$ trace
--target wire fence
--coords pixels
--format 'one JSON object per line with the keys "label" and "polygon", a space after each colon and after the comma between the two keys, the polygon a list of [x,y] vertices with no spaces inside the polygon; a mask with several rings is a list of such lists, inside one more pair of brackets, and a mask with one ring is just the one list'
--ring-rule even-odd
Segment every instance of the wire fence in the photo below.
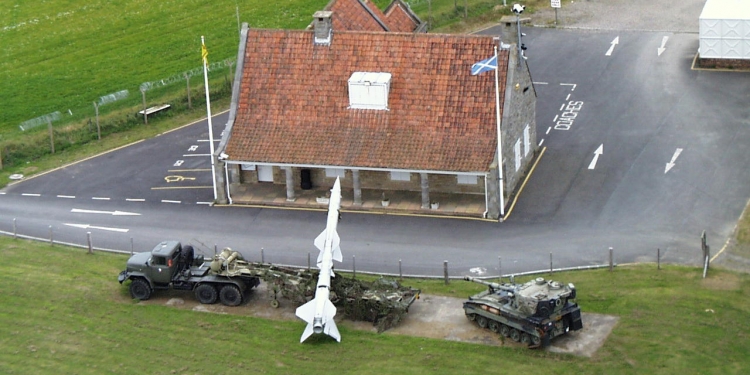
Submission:
{"label": "wire fence", "polygon": [[57,111],[29,120],[22,122],[19,126],[20,130],[25,131],[50,122],[60,120],[62,116],[61,112]]}
{"label": "wire fence", "polygon": [[[447,283],[451,280],[462,279],[467,275],[480,279],[491,279],[528,276],[540,274],[551,274],[560,272],[590,270],[608,268],[612,272],[617,265],[613,248],[609,248],[609,258],[598,264],[575,266],[556,266],[553,262],[553,253],[549,253],[549,266],[525,270],[517,269],[512,272],[503,272],[502,258],[498,257],[497,267],[491,272],[476,272],[460,261],[450,262],[446,260],[427,263],[407,264],[401,260],[384,262],[380,257],[374,261],[364,261],[353,255],[335,269],[339,272],[351,273],[356,277],[356,273],[372,275],[403,278],[442,279]],[[141,246],[136,247],[134,238],[122,236],[115,240],[110,236],[93,238],[91,231],[87,231],[84,236],[80,233],[69,233],[55,232],[52,226],[48,226],[48,234],[47,238],[22,234],[18,231],[19,223],[14,217],[11,231],[0,230],[0,234],[17,238],[87,249],[89,252],[98,251],[119,254],[135,254]],[[238,250],[246,260],[302,269],[315,267],[317,252],[292,250],[286,253],[282,251],[261,248],[257,250]],[[191,244],[209,260],[224,247],[195,240]],[[657,249],[656,257],[657,269],[661,269],[661,252]],[[67,237],[62,240],[55,237]],[[107,243],[102,245],[97,243]]]}

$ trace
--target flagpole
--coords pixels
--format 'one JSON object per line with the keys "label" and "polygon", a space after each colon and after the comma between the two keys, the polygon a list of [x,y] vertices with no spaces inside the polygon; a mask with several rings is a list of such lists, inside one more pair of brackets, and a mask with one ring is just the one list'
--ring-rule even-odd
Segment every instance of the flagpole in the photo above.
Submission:
{"label": "flagpole", "polygon": [[496,67],[494,68],[495,73],[496,115],[496,119],[498,139],[497,151],[498,153],[498,162],[499,184],[500,212],[501,220],[504,216],[505,211],[504,196],[503,167],[502,142],[502,137],[500,117],[499,85],[498,70],[499,70],[498,51],[497,45],[494,47]]}
{"label": "flagpole", "polygon": [[204,81],[206,101],[207,111],[207,117],[209,134],[210,156],[212,175],[212,180],[214,199],[215,202],[217,198],[217,192],[215,171],[214,152],[214,143],[212,125],[212,119],[207,72],[207,51],[205,44],[204,36],[201,35],[203,68],[204,72]]}

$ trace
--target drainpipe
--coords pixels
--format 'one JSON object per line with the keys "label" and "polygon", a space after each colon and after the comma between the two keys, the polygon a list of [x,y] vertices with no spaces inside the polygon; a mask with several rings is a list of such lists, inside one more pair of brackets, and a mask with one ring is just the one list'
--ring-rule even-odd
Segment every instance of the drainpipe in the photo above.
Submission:
{"label": "drainpipe", "polygon": [[483,218],[487,219],[487,215],[489,210],[489,199],[487,190],[488,188],[488,182],[489,174],[486,173],[484,177],[484,184],[485,206],[485,210],[483,214]]}
{"label": "drainpipe", "polygon": [[230,187],[228,169],[228,163],[224,162],[225,176],[226,186],[226,190],[227,194],[228,202],[231,206],[232,203],[232,200],[230,191]]}

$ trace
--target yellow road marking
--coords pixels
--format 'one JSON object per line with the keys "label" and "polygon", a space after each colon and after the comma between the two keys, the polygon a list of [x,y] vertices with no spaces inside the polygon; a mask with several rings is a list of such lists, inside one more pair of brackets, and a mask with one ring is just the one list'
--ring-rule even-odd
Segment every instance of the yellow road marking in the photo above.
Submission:
{"label": "yellow road marking", "polygon": [[538,163],[541,159],[546,150],[546,147],[544,147],[541,152],[539,156],[535,162],[524,180],[524,181],[514,199],[511,206],[506,214],[502,219],[503,221],[507,220],[511,213],[526,184],[532,175]]}

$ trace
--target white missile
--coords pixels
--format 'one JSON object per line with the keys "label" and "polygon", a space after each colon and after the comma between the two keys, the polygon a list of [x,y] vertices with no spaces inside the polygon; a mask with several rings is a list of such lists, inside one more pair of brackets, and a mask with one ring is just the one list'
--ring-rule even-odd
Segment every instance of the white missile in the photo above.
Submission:
{"label": "white missile", "polygon": [[317,265],[320,271],[314,299],[296,309],[296,316],[308,323],[301,337],[300,342],[304,341],[314,333],[324,333],[340,342],[341,338],[334,320],[336,308],[329,299],[331,278],[335,276],[333,272],[333,260],[342,262],[342,255],[339,245],[340,239],[337,232],[337,228],[341,198],[340,180],[337,178],[331,191],[326,229],[314,240],[314,244],[320,251],[317,261]]}

